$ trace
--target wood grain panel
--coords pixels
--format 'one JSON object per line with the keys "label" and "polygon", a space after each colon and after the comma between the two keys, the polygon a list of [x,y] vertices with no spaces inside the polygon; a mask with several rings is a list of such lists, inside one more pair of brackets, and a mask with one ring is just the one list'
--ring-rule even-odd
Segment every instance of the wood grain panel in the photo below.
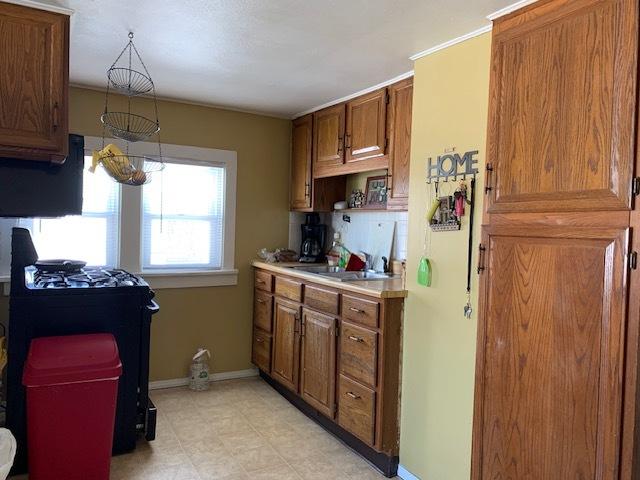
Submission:
{"label": "wood grain panel", "polygon": [[388,148],[389,164],[389,186],[390,190],[387,202],[387,209],[404,210],[408,209],[410,159],[413,89],[413,76],[388,87],[389,102],[388,123],[387,127],[389,140]]}
{"label": "wood grain panel", "polygon": [[375,413],[376,395],[374,391],[355,382],[340,374],[339,379],[339,391],[340,397],[338,407],[339,411],[338,416],[339,425],[352,433],[366,443],[370,445],[374,445],[375,421]]}
{"label": "wood grain panel", "polygon": [[255,288],[261,290],[268,292],[272,292],[273,286],[273,276],[268,272],[259,270],[255,270],[255,278],[254,280]]}
{"label": "wood grain panel", "polygon": [[386,152],[386,102],[387,96],[386,87],[349,101],[346,105],[346,113],[345,162],[349,163],[384,156]]}
{"label": "wood grain panel", "polygon": [[252,357],[252,363],[261,370],[267,373],[271,372],[271,336],[266,334],[258,329],[254,329],[253,334]]}
{"label": "wood grain panel", "polygon": [[305,300],[305,304],[314,309],[323,312],[334,315],[337,315],[339,310],[339,294],[334,291],[310,285],[305,285],[304,294]]}
{"label": "wood grain panel", "polygon": [[292,146],[290,204],[292,210],[304,210],[312,207],[312,153],[313,133],[312,128],[314,115],[310,114],[294,120],[292,128]]}
{"label": "wood grain panel", "polygon": [[378,327],[379,314],[380,304],[375,301],[349,295],[342,294],[342,305],[341,310],[343,319],[375,328]]}
{"label": "wood grain panel", "polygon": [[625,304],[624,277],[628,230],[560,227],[491,227],[484,235],[483,242],[487,247],[481,294],[482,312],[478,343],[472,479],[530,478],[587,478],[610,479],[618,478],[619,429],[621,420],[623,347]]}
{"label": "wood grain panel", "polygon": [[254,325],[267,333],[272,333],[273,302],[273,297],[269,294],[256,289],[254,296]]}
{"label": "wood grain panel", "polygon": [[336,319],[307,309],[303,309],[302,318],[301,362],[300,389],[302,398],[326,416],[334,418],[336,370]]}
{"label": "wood grain panel", "polygon": [[541,3],[537,8],[526,9],[497,22],[494,29],[488,146],[488,161],[493,169],[487,176],[487,185],[492,188],[487,204],[488,212],[576,211],[629,209],[634,142],[637,60],[637,2],[630,0],[576,0],[571,2],[555,0]]}
{"label": "wood grain panel", "polygon": [[47,159],[59,162],[66,158],[68,147],[68,40],[69,20],[67,16],[6,3],[0,5],[0,63],[2,67],[0,71],[0,155],[29,158],[31,151],[34,159]]}
{"label": "wood grain panel", "polygon": [[300,309],[297,305],[278,298],[274,300],[274,320],[273,337],[272,360],[272,377],[286,387],[295,392],[298,392],[299,380],[299,359],[300,337]]}
{"label": "wood grain panel", "polygon": [[275,285],[274,290],[276,295],[279,295],[295,302],[302,302],[302,283],[297,281],[277,276],[275,278]]}
{"label": "wood grain panel", "polygon": [[339,364],[340,372],[363,384],[375,388],[377,384],[378,342],[378,335],[376,332],[344,322],[342,322],[340,340],[340,360]]}
{"label": "wood grain panel", "polygon": [[345,122],[345,108],[344,104],[340,104],[318,111],[313,114],[313,167],[314,171],[333,166],[338,166],[344,164],[344,144]]}

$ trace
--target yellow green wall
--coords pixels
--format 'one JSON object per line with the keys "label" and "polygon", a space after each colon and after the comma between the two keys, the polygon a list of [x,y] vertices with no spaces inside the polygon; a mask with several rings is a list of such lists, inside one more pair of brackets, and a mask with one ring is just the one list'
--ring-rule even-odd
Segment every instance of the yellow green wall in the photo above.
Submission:
{"label": "yellow green wall", "polygon": [[[167,143],[233,150],[237,151],[238,166],[236,224],[235,267],[239,269],[237,286],[181,289],[165,289],[156,291],[161,310],[154,318],[152,329],[151,380],[179,378],[187,376],[190,359],[197,346],[204,345],[211,349],[213,354],[212,367],[215,372],[226,372],[251,368],[252,289],[253,281],[250,263],[261,247],[274,248],[288,245],[288,200],[291,121],[263,116],[165,101],[160,101],[159,106],[162,142]],[[104,109],[104,93],[73,87],[70,92],[70,132],[90,136],[100,136],[103,132],[98,118]],[[6,319],[8,302],[6,297],[0,297],[0,320]],[[151,102],[140,99],[142,111],[151,113]],[[114,102],[114,106],[122,103],[121,99]]]}
{"label": "yellow green wall", "polygon": [[[432,234],[431,260],[434,270],[432,287],[420,287],[416,281],[418,264],[423,251],[426,211],[432,200],[425,182],[427,159],[442,154],[445,148],[455,147],[458,152],[479,150],[479,166],[482,173],[485,157],[485,143],[488,97],[490,46],[490,34],[485,34],[418,60],[415,65],[413,112],[407,275],[408,296],[405,313],[403,358],[402,412],[400,463],[416,476],[424,480],[468,480],[470,472],[471,442],[477,312],[477,274],[473,273],[473,296],[474,314],[471,320],[464,318],[463,309],[465,302],[468,230],[468,215],[460,232],[445,232]],[[482,177],[477,188],[476,224],[474,244],[477,248],[482,205]]]}

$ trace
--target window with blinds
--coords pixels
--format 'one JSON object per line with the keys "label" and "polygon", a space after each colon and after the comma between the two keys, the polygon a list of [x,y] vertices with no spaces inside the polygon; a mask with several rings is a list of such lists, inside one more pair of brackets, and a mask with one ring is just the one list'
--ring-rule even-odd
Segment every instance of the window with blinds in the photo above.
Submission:
{"label": "window with blinds", "polygon": [[154,176],[153,181],[143,187],[142,242],[142,271],[157,270],[191,270],[202,269],[206,270],[221,269],[223,265],[224,218],[225,206],[225,167],[204,163],[186,162],[165,158],[166,165],[163,172]]}
{"label": "window with blinds", "polygon": [[94,173],[88,172],[87,168],[91,163],[91,157],[85,157],[85,168],[83,178],[83,204],[82,215],[48,219],[30,219],[20,220],[20,225],[29,228],[40,259],[64,258],[82,260],[91,266],[114,267],[118,265],[120,192],[119,184],[115,182],[100,168]]}

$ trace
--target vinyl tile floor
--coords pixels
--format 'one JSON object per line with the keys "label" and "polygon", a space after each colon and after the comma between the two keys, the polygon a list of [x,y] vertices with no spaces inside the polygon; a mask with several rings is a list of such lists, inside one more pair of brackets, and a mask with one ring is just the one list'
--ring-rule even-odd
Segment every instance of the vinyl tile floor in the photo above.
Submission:
{"label": "vinyl tile floor", "polygon": [[[386,478],[350,449],[300,412],[262,380],[254,378],[213,383],[207,392],[193,392],[185,388],[152,391],[151,396],[158,409],[157,440],[148,443],[141,441],[134,452],[112,458],[111,480],[329,480],[333,479],[364,480]],[[27,480],[25,475],[10,480]]]}

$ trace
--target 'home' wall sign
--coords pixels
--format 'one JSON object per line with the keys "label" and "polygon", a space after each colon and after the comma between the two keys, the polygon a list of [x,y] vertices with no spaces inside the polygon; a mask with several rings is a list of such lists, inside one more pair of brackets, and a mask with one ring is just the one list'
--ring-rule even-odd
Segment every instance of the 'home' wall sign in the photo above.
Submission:
{"label": "'home' wall sign", "polygon": [[467,175],[472,176],[478,173],[477,163],[479,162],[476,156],[479,152],[477,150],[464,153],[462,156],[455,152],[447,153],[438,156],[435,160],[432,158],[428,158],[427,178],[427,182],[438,181],[451,179],[453,180],[460,176],[466,177]]}

